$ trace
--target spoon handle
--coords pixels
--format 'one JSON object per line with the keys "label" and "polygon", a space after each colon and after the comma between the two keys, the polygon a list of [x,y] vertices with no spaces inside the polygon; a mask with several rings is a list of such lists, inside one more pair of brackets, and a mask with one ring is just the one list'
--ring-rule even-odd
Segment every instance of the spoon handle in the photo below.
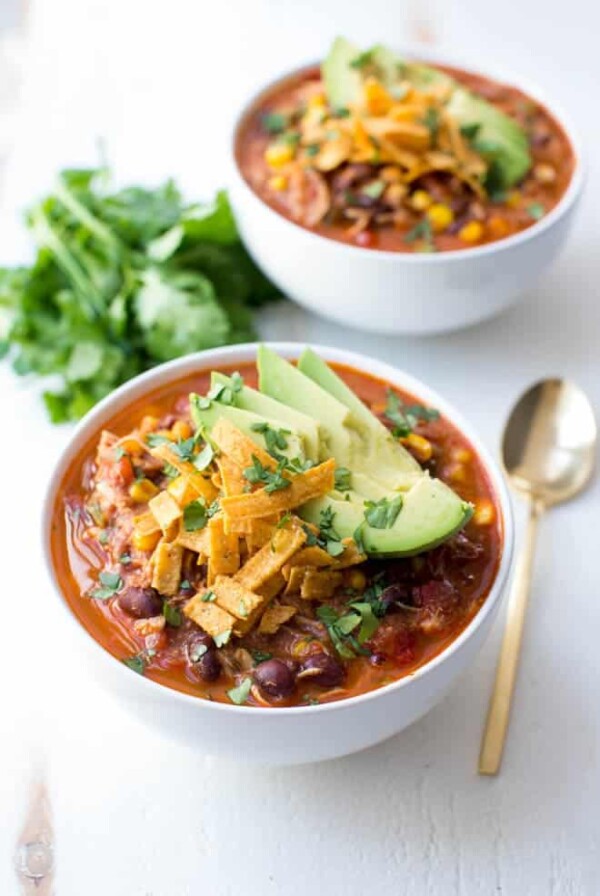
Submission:
{"label": "spoon handle", "polygon": [[512,700],[518,666],[526,611],[529,597],[538,522],[545,508],[541,502],[530,499],[529,514],[524,543],[522,547],[510,594],[506,625],[496,675],[493,693],[491,698],[480,752],[478,770],[481,775],[494,775],[498,773],[502,758],[509,720]]}

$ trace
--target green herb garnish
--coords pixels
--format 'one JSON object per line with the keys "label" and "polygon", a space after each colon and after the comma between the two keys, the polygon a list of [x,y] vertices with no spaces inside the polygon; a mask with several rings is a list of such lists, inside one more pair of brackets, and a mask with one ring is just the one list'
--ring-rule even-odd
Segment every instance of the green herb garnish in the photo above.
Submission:
{"label": "green herb garnish", "polygon": [[227,691],[227,695],[234,704],[239,705],[246,703],[249,697],[252,685],[252,679],[248,677],[242,680],[242,682],[237,686]]}
{"label": "green herb garnish", "polygon": [[200,471],[205,470],[211,463],[215,455],[215,452],[211,444],[207,442],[198,454],[194,457],[193,462],[194,466]]}
{"label": "green herb garnish", "polygon": [[398,495],[392,499],[384,498],[377,501],[365,501],[365,520],[370,527],[378,529],[384,529],[391,528],[399,515],[403,502],[402,495]]}
{"label": "green herb garnish", "polygon": [[350,470],[347,468],[342,466],[338,466],[335,471],[335,489],[341,492],[345,492],[351,490],[351,479],[352,475]]}
{"label": "green herb garnish", "polygon": [[203,499],[200,498],[191,502],[183,508],[183,517],[184,529],[191,532],[203,529],[207,524],[209,517],[208,509]]}
{"label": "green herb garnish", "polygon": [[319,153],[320,149],[320,145],[317,143],[306,145],[305,150],[305,154],[309,157],[314,157]]}
{"label": "green herb garnish", "polygon": [[289,121],[288,116],[277,112],[270,112],[263,115],[261,119],[262,126],[269,134],[277,134],[285,130]]}
{"label": "green herb garnish", "polygon": [[118,572],[100,572],[98,579],[102,587],[94,589],[91,593],[91,598],[98,600],[106,600],[112,597],[123,587],[124,583]]}
{"label": "green herb garnish", "polygon": [[257,665],[270,659],[274,656],[272,653],[259,650],[250,650],[254,663]]}
{"label": "green herb garnish", "polygon": [[285,459],[279,461],[275,471],[270,470],[263,466],[261,462],[253,454],[251,467],[244,469],[243,475],[250,484],[262,484],[265,488],[265,492],[270,493],[287,488],[291,485],[291,480],[282,475],[283,471],[286,467],[286,463]]}
{"label": "green herb garnish", "polygon": [[439,112],[434,108],[429,106],[421,123],[429,130],[432,143],[435,144],[439,129]]}
{"label": "green herb garnish", "polygon": [[373,59],[373,49],[369,49],[360,53],[350,61],[350,67],[356,69],[362,69],[366,67],[372,63]]}
{"label": "green herb garnish", "polygon": [[120,555],[119,559],[119,563],[123,565],[127,565],[131,564],[132,560],[131,556],[127,553],[124,553]]}
{"label": "green herb garnish", "polygon": [[134,656],[122,660],[123,664],[138,674],[143,675],[145,671],[146,662],[142,653]]}
{"label": "green herb garnish", "polygon": [[[230,640],[233,630],[229,629],[212,636],[216,647],[219,648],[227,644]],[[212,599],[214,600],[214,595]]]}
{"label": "green herb garnish", "polygon": [[393,390],[388,389],[386,395],[387,397],[386,408],[383,415],[395,426],[391,433],[396,437],[405,437],[409,435],[417,425],[419,421],[430,421],[438,419],[441,414],[435,409],[416,404],[412,405],[406,405]]}
{"label": "green herb garnish", "polygon": [[481,128],[481,123],[471,123],[460,126],[460,134],[470,141],[475,139]]}
{"label": "green herb garnish", "polygon": [[382,195],[386,188],[385,182],[380,180],[375,180],[367,184],[361,189],[361,193],[374,200],[379,199]]}
{"label": "green herb garnish", "polygon": [[216,596],[214,592],[210,590],[203,594],[200,601],[205,602],[213,602],[216,600]]}
{"label": "green herb garnish", "polygon": [[[350,611],[341,615],[331,606],[323,605],[317,609],[316,615],[325,625],[331,640],[338,654],[345,659],[351,659],[358,655],[369,655],[369,651],[361,646],[373,635],[379,624],[368,603],[360,602],[352,605]],[[353,634],[360,625],[358,635]]]}
{"label": "green herb garnish", "polygon": [[179,627],[182,624],[183,618],[180,610],[172,605],[166,600],[163,601],[163,615],[167,624],[175,627]]}
{"label": "green herb garnish", "polygon": [[240,241],[226,194],[220,191],[212,202],[192,205],[184,201],[172,180],[155,189],[132,187],[110,192],[107,188],[107,170],[62,170],[54,191],[31,209],[26,221],[38,251],[33,263],[26,267],[0,269],[1,298],[9,323],[4,345],[11,345],[15,372],[58,375],[62,383],[57,391],[45,392],[44,399],[51,418],[56,423],[79,418],[121,383],[157,364],[197,350],[253,339],[252,309],[277,296],[278,292],[258,270]]}
{"label": "green herb garnish", "polygon": [[279,460],[281,459],[280,451],[288,447],[286,436],[290,434],[290,430],[278,429],[272,428],[267,422],[260,422],[251,425],[251,430],[258,433],[262,434],[264,439],[267,450],[272,456]]}
{"label": "green herb garnish", "polygon": [[434,248],[433,239],[433,233],[431,224],[427,218],[424,218],[418,222],[405,234],[404,239],[405,243],[413,243],[422,240],[430,247]]}
{"label": "green herb garnish", "polygon": [[544,215],[546,211],[544,206],[540,203],[533,203],[527,206],[527,211],[531,218],[535,220],[541,219]]}

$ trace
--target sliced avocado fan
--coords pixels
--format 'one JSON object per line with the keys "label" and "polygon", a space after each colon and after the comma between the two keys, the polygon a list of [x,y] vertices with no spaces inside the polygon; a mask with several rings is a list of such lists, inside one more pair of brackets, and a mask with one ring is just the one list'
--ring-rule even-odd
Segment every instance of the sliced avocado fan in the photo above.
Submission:
{"label": "sliced avocado fan", "polygon": [[327,97],[333,109],[347,107],[359,101],[363,79],[358,61],[365,60],[392,94],[401,81],[408,81],[418,88],[444,83],[451,89],[447,110],[461,126],[476,132],[472,146],[494,167],[496,178],[505,190],[522,179],[531,166],[532,162],[526,133],[516,121],[488,102],[462,86],[450,76],[430,66],[405,61],[388,48],[378,45],[363,52],[344,38],[337,37],[321,67]]}

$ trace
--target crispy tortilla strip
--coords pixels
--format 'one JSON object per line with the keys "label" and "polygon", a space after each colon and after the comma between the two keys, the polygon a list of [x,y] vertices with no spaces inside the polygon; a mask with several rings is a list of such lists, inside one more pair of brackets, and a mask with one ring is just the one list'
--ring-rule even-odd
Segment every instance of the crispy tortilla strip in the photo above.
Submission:
{"label": "crispy tortilla strip", "polygon": [[193,531],[187,531],[181,527],[175,541],[176,543],[187,549],[203,555],[208,555],[210,547],[209,529],[206,526],[204,529]]}
{"label": "crispy tortilla strip", "polygon": [[286,582],[281,572],[279,572],[259,588],[256,592],[266,599],[270,600],[282,591],[286,584]]}
{"label": "crispy tortilla strip", "polygon": [[216,603],[219,607],[235,617],[235,621],[233,630],[236,635],[241,635],[250,630],[268,602],[266,598],[251,591],[232,578],[225,576],[218,576],[210,588],[216,596]]}
{"label": "crispy tortilla strip", "polygon": [[326,570],[317,570],[313,568],[308,568],[305,572],[300,591],[301,597],[306,600],[322,600],[330,598],[342,582],[342,573]]}
{"label": "crispy tortilla strip", "polygon": [[280,518],[278,513],[267,517],[254,519],[250,518],[241,520],[225,518],[225,523],[226,531],[231,532],[246,536],[255,535],[258,540],[263,539],[262,543],[258,546],[262,546],[271,534],[273,529],[278,523]]}
{"label": "crispy tortilla strip", "polygon": [[183,513],[181,508],[173,496],[166,491],[162,491],[154,497],[148,502],[149,509],[160,527],[165,534],[172,533],[173,527],[182,517]]}
{"label": "crispy tortilla strip", "polygon": [[225,455],[221,455],[217,459],[221,480],[223,490],[226,496],[233,495],[238,495],[244,493],[244,487],[248,484],[244,477],[242,468],[229,457]]}
{"label": "crispy tortilla strip", "polygon": [[275,513],[284,513],[334,489],[335,459],[331,458],[323,463],[295,476],[290,487],[269,493],[263,489],[247,494],[222,498],[221,504],[223,511],[229,519],[263,518]]}
{"label": "crispy tortilla strip", "polygon": [[185,606],[182,612],[212,637],[223,637],[232,632],[236,621],[233,616],[212,602],[208,602],[201,600],[207,592],[199,592],[190,599]]}
{"label": "crispy tortilla strip", "polygon": [[196,500],[201,496],[188,474],[181,474],[170,482],[167,488],[168,493],[173,497],[182,508],[186,506],[193,501]]}
{"label": "crispy tortilla strip", "polygon": [[169,596],[175,595],[179,587],[183,555],[183,547],[173,542],[167,541],[163,538],[157,546],[152,558],[153,572],[151,585],[160,593]]}
{"label": "crispy tortilla strip", "polygon": [[314,567],[329,567],[334,565],[335,561],[326,551],[318,546],[305,547],[298,551],[284,567],[282,571],[286,581],[289,580],[291,568],[295,566]]}
{"label": "crispy tortilla strip", "polygon": [[356,565],[366,561],[367,556],[359,551],[353,538],[346,538],[341,541],[345,546],[344,553],[334,559],[331,567],[336,570],[342,569]]}
{"label": "crispy tortilla strip", "polygon": [[255,442],[222,416],[217,422],[210,433],[211,440],[217,445],[222,454],[230,458],[242,471],[246,468],[252,466],[253,455],[265,467],[269,469],[276,469],[277,461]]}
{"label": "crispy tortilla strip", "polygon": [[208,524],[209,538],[209,547],[207,552],[209,557],[208,579],[210,584],[217,576],[230,575],[238,571],[240,564],[239,539],[236,534],[227,534],[224,529],[224,517],[220,514],[211,519]]}
{"label": "crispy tortilla strip", "polygon": [[287,527],[274,530],[272,539],[250,558],[236,574],[235,579],[249,590],[256,591],[278,573],[291,556],[303,545],[306,539],[306,534],[302,528],[297,522],[293,521]]}
{"label": "crispy tortilla strip", "polygon": [[277,524],[277,517],[273,520],[269,519],[261,520],[259,519],[251,521],[250,531],[246,536],[246,542],[249,554],[252,554],[270,541],[273,535],[274,530]]}
{"label": "crispy tortilla strip", "polygon": [[258,631],[263,634],[275,634],[281,626],[291,619],[296,614],[297,610],[295,607],[277,604],[273,604],[266,609],[262,616],[258,627]]}
{"label": "crispy tortilla strip", "polygon": [[311,567],[293,566],[289,570],[289,575],[284,593],[286,595],[298,593],[300,592],[303,584],[306,573]]}
{"label": "crispy tortilla strip", "polygon": [[199,497],[203,497],[209,504],[218,496],[218,491],[209,478],[205,477],[196,469],[192,463],[181,458],[177,454],[168,443],[161,443],[149,450],[152,456],[162,459],[166,463],[178,470],[179,473],[187,475],[189,483],[196,489]]}

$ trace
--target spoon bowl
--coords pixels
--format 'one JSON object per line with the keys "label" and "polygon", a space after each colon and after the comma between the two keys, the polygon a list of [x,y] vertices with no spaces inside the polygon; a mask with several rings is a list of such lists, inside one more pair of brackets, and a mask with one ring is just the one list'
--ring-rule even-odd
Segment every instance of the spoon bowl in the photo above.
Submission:
{"label": "spoon bowl", "polygon": [[502,446],[503,463],[512,485],[516,490],[548,506],[568,500],[584,488],[593,472],[597,437],[596,423],[591,405],[585,394],[571,381],[560,379],[546,379],[535,384],[525,391],[512,410],[505,429]]}

